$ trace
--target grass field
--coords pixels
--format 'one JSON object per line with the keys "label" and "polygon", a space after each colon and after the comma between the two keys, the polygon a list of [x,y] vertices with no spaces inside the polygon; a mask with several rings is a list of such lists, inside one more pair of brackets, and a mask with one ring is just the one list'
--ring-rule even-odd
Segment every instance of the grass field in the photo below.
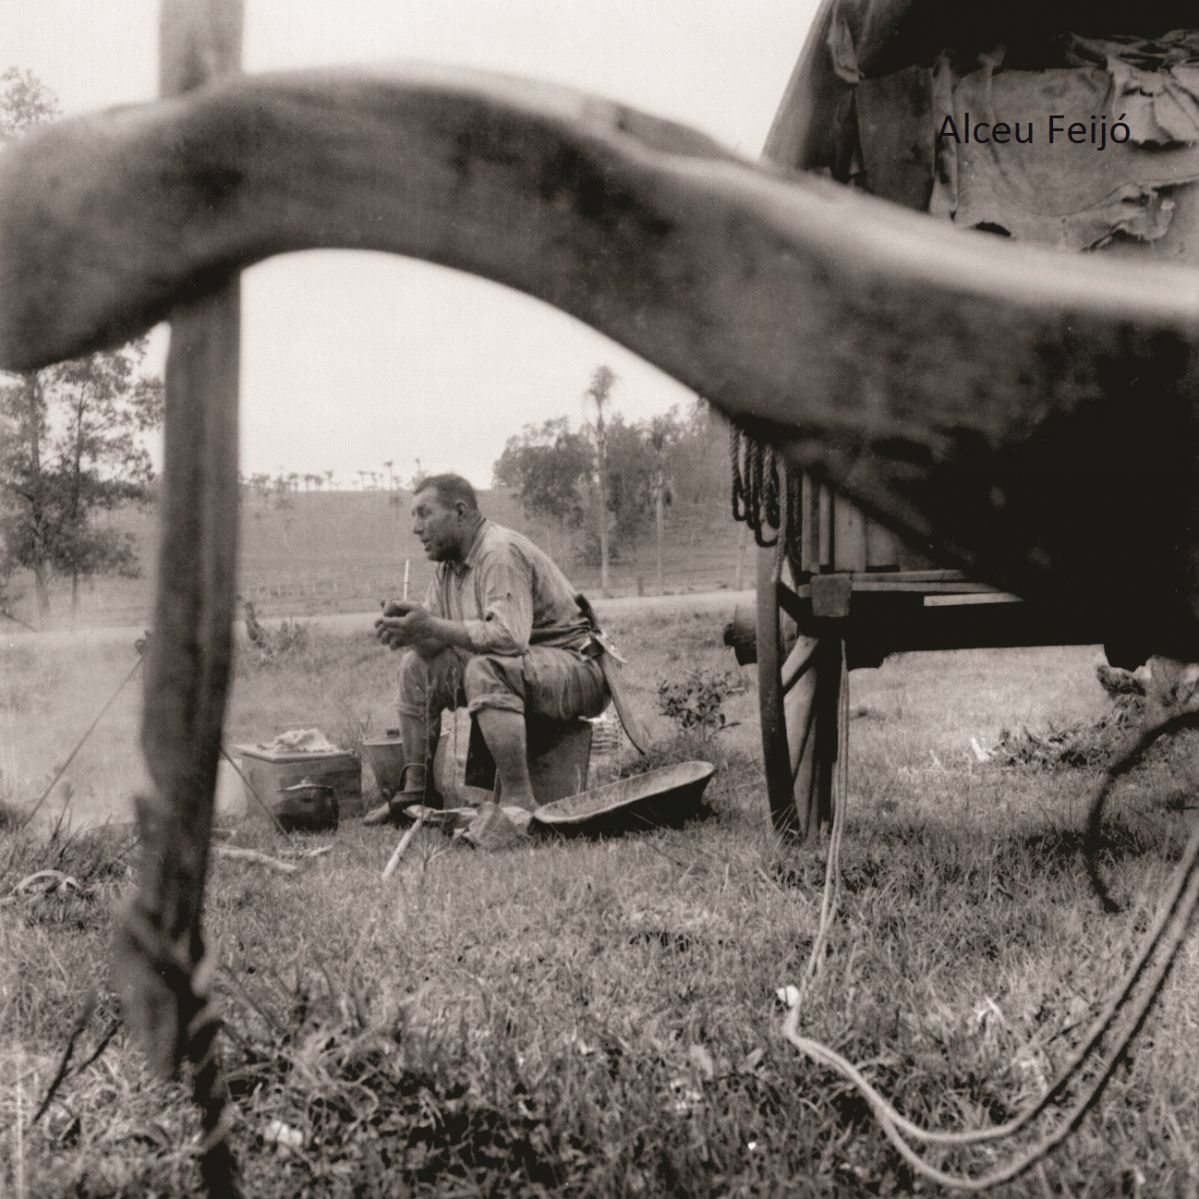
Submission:
{"label": "grass field", "polygon": [[[818,922],[823,870],[820,851],[782,846],[767,832],[751,668],[739,673],[719,643],[721,618],[682,611],[673,617],[629,617],[613,629],[633,661],[634,700],[665,744],[672,729],[655,710],[656,683],[697,666],[731,670],[749,687],[725,705],[732,726],[711,745],[666,744],[663,755],[709,755],[721,768],[709,789],[714,817],[684,829],[597,843],[543,844],[487,858],[424,832],[392,880],[379,879],[397,834],[349,822],[334,836],[291,839],[334,848],[288,878],[225,859],[215,863],[207,914],[237,1119],[233,1139],[249,1195],[877,1195],[931,1193],[881,1137],[865,1103],[832,1072],[805,1062],[782,1038],[776,987],[799,981]],[[1068,649],[913,655],[852,675],[848,825],[843,860],[846,896],[805,1017],[804,1031],[846,1054],[914,1120],[947,1129],[1004,1120],[1026,1103],[1063,1063],[1142,932],[1193,820],[1193,739],[1159,749],[1119,787],[1110,808],[1104,863],[1126,910],[1106,916],[1090,893],[1078,855],[1078,831],[1097,772],[978,763],[969,738],[992,745],[1003,727],[1094,721],[1109,703],[1093,678],[1093,651]],[[79,835],[64,825],[53,840],[0,832],[0,1192],[41,1196],[186,1195],[195,1187],[196,1118],[177,1085],[152,1081],[124,1029],[64,1085],[32,1126],[90,985],[100,997],[74,1058],[84,1064],[117,1018],[107,957],[116,903],[129,886],[134,852],[125,828]],[[1199,1193],[1199,954],[1189,942],[1130,1059],[1076,1135],[1042,1167],[999,1195],[1186,1195]],[[394,662],[366,637],[319,637],[275,665],[241,657],[229,724],[233,742],[314,725],[345,741],[388,724]],[[78,652],[1,649],[0,766],[8,792],[20,799],[59,761],[132,665],[133,647]],[[127,817],[126,798],[137,783],[135,679],[72,767],[74,823]],[[242,826],[235,842],[281,853],[289,847],[265,826]],[[49,893],[20,881],[49,867],[76,883]],[[937,1159],[978,1170],[1003,1159],[989,1150]]]}
{"label": "grass field", "polygon": [[[423,596],[431,567],[410,529],[410,492],[300,492],[282,509],[275,500],[247,494],[241,500],[239,593],[265,615],[284,617],[375,610],[381,598],[399,594],[407,559],[413,596]],[[673,594],[731,587],[736,583],[739,533],[723,503],[701,511],[672,511],[667,520],[663,567],[665,589]],[[159,529],[155,510],[125,509],[104,517],[113,527],[134,536],[143,575],[137,579],[99,578],[82,584],[78,616],[81,625],[134,625],[149,622]],[[500,523],[527,533],[551,552],[579,587],[598,594],[599,570],[579,560],[581,536],[575,533],[563,547],[561,536],[527,520],[515,495],[499,490],[480,494],[482,510]],[[656,592],[656,556],[651,536],[634,546],[618,547],[611,567],[610,590],[614,596]],[[29,624],[39,625],[30,577],[18,574],[14,581],[13,615]],[[52,582],[50,627],[64,627],[70,622],[69,579]],[[753,556],[745,556],[743,586],[752,586]]]}

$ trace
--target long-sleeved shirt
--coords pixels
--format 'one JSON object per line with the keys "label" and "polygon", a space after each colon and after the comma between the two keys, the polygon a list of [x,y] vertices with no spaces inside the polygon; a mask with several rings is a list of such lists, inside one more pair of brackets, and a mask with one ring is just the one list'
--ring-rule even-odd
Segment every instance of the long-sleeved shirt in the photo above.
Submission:
{"label": "long-sleeved shirt", "polygon": [[433,615],[464,623],[475,652],[508,655],[523,654],[531,644],[581,649],[589,640],[589,626],[574,599],[575,590],[555,562],[526,536],[484,519],[463,561],[437,563],[426,598],[426,606]]}

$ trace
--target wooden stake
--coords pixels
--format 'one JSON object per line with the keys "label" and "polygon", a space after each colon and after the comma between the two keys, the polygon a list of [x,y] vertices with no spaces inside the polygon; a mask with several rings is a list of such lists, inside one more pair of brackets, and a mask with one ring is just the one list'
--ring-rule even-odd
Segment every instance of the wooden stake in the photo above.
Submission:
{"label": "wooden stake", "polygon": [[[172,1075],[185,1059],[194,1064],[193,1092],[202,1115],[204,1146],[199,1167],[208,1194],[239,1195],[235,1163],[227,1142],[227,1114],[216,1039],[220,1024],[208,998],[203,959],[202,913],[226,693],[231,669],[238,516],[239,282],[235,277],[222,285],[196,290],[171,312],[171,339],[166,371],[166,417],[162,512],[163,523],[153,638],[149,649],[142,741],[154,789],[136,801],[144,848],[138,892],[125,914],[116,939],[114,977],[119,980],[126,1014],[156,1070]],[[175,96],[240,70],[242,0],[163,0],[161,11],[161,91]]]}
{"label": "wooden stake", "polygon": [[406,851],[419,830],[423,827],[424,819],[421,817],[416,819],[412,826],[405,832],[384,869],[381,876],[385,881],[395,872],[401,858]]}

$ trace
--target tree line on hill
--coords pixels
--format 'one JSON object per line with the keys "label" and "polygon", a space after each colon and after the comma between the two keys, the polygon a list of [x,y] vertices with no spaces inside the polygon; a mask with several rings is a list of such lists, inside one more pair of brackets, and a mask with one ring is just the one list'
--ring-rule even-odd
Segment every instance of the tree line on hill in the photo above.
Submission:
{"label": "tree line on hill", "polygon": [[[535,534],[564,565],[579,564],[599,568],[602,587],[608,587],[607,568],[655,539],[659,591],[662,587],[662,547],[668,531],[674,540],[696,542],[727,521],[728,489],[728,434],[724,420],[702,399],[647,421],[631,422],[610,407],[618,379],[608,366],[597,366],[584,396],[595,415],[575,427],[565,415],[526,427],[509,438],[493,467],[492,486],[516,497]],[[241,476],[241,495],[256,519],[273,509],[281,513],[284,546],[289,542],[296,495],[347,490],[331,471],[303,473],[281,469],[275,474],[261,472]],[[384,493],[401,521],[409,499],[425,476],[417,458],[415,473],[402,481],[391,462],[383,462],[384,471],[359,470],[356,491]]]}

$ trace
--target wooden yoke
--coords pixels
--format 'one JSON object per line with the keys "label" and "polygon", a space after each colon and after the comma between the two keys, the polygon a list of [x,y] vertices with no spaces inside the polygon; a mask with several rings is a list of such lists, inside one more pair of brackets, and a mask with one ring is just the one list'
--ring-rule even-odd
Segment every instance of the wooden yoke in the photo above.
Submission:
{"label": "wooden yoke", "polygon": [[[127,1016],[157,1070],[172,1075],[185,1059],[194,1066],[194,1091],[203,1119],[202,1174],[209,1194],[237,1194],[234,1163],[226,1136],[224,1099],[216,1037],[220,1022],[209,1004],[201,924],[217,770],[231,662],[238,518],[239,282],[236,275],[199,298],[178,303],[171,313],[171,340],[167,363],[161,547],[153,637],[149,651],[142,739],[154,790],[136,803],[143,848],[138,894],[128,908],[117,936],[115,972]],[[161,12],[161,90],[166,96],[184,93],[241,68],[242,0],[164,0]]]}
{"label": "wooden yoke", "polygon": [[287,250],[328,247],[387,249],[470,271],[530,293],[593,325],[708,397],[744,427],[909,539],[937,544],[939,557],[1009,591],[1091,613],[1114,636],[1151,635],[1150,650],[1199,660],[1199,274],[1181,267],[1105,262],[998,242],[811,179],[794,179],[734,158],[697,132],[563,89],[467,72],[412,69],[281,73],[218,84],[185,97],[64,122],[0,152],[0,367],[29,368],[129,336],[253,262]]}

